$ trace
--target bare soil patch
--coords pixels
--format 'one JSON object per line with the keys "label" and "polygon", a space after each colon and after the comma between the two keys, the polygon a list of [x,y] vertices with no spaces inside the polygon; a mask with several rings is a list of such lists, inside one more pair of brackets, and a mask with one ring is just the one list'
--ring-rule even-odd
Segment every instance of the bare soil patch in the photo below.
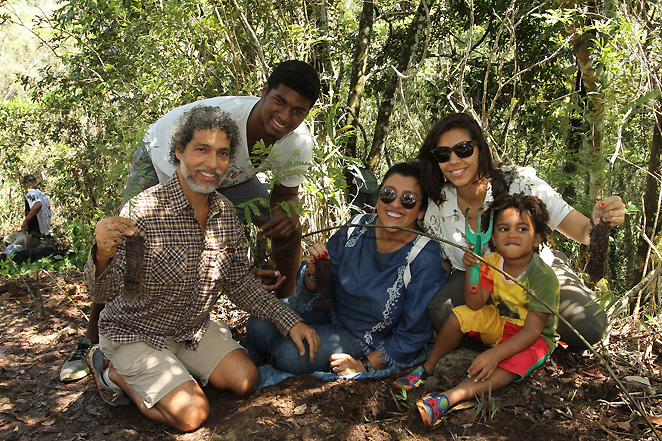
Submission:
{"label": "bare soil patch", "polygon": [[[61,384],[58,371],[84,331],[85,320],[73,303],[87,313],[89,304],[79,271],[62,275],[40,275],[38,286],[35,276],[19,279],[0,279],[0,440],[203,440],[495,440],[639,440],[656,439],[645,421],[630,405],[596,357],[589,353],[575,354],[558,349],[552,359],[525,381],[458,407],[446,417],[440,427],[426,431],[413,411],[415,402],[425,391],[415,391],[402,401],[389,388],[390,381],[338,381],[327,383],[305,376],[291,378],[277,385],[268,387],[245,399],[238,399],[227,393],[210,389],[206,390],[212,409],[210,417],[200,429],[191,433],[181,433],[147,420],[132,406],[114,408],[105,404],[98,395],[93,380],[89,376],[75,383]],[[645,330],[635,331],[622,323],[612,335],[607,354],[611,366],[650,416],[662,415],[658,391],[662,384],[656,362],[660,347],[658,337]],[[446,360],[438,379],[428,382],[426,388],[440,390],[461,379],[473,353],[463,348],[454,355],[452,365]],[[221,303],[218,313],[241,332],[244,315]],[[43,301],[45,318],[40,313],[33,299],[38,291]]]}

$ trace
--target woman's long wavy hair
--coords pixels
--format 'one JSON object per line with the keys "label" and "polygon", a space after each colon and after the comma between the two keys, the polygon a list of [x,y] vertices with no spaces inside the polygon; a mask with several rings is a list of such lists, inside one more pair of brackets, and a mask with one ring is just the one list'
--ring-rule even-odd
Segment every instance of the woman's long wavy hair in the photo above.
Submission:
{"label": "woman's long wavy hair", "polygon": [[439,137],[444,133],[453,129],[462,129],[468,132],[472,140],[478,142],[478,173],[477,180],[487,179],[491,180],[493,193],[495,197],[508,191],[512,178],[494,164],[491,152],[480,127],[472,116],[462,113],[454,113],[445,117],[431,127],[418,153],[417,160],[421,167],[421,185],[433,202],[439,205],[443,203],[442,189],[448,183],[442,173],[438,163],[432,156],[432,151],[437,145]]}

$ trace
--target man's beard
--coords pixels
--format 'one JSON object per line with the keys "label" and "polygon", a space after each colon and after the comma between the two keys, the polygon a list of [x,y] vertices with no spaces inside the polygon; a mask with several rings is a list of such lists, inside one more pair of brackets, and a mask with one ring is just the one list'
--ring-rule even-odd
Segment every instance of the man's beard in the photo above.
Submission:
{"label": "man's beard", "polygon": [[[186,183],[192,191],[199,194],[208,195],[214,192],[220,183],[224,173],[219,170],[213,170],[202,166],[195,168],[194,172],[191,172],[182,160],[180,163],[180,169]],[[197,172],[215,173],[217,178],[215,182],[204,185],[199,184],[195,179],[195,173]]]}

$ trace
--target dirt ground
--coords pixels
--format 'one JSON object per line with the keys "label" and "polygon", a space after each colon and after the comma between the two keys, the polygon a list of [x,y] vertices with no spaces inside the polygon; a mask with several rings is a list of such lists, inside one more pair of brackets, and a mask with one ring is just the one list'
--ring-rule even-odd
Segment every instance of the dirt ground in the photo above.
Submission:
{"label": "dirt ground", "polygon": [[[206,388],[211,407],[210,417],[201,428],[191,433],[181,433],[145,419],[134,406],[114,408],[101,401],[91,376],[66,385],[59,381],[59,370],[82,334],[86,322],[76,305],[86,313],[89,305],[79,271],[64,275],[40,274],[39,284],[34,276],[21,279],[0,279],[0,440],[178,440],[454,440],[640,440],[657,439],[644,419],[633,407],[593,354],[572,354],[559,348],[550,360],[527,380],[455,408],[436,429],[425,431],[417,415],[411,412],[424,390],[413,392],[405,399],[398,399],[388,386],[391,380],[355,382],[342,380],[327,383],[305,376],[291,378],[278,385],[267,387],[246,399],[237,399],[227,393]],[[661,346],[658,336],[624,321],[614,327],[605,355],[614,371],[654,425],[662,424],[661,381],[657,359]],[[439,390],[461,379],[474,353],[468,349],[461,349],[439,364],[437,377],[428,382],[427,388]],[[217,313],[241,331],[244,316],[221,304]],[[33,299],[40,296],[43,302],[45,318]]]}

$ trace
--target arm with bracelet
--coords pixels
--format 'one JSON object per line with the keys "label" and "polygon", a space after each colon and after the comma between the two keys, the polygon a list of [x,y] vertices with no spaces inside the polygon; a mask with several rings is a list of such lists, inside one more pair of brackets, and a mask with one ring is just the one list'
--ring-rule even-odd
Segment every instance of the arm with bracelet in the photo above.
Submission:
{"label": "arm with bracelet", "polygon": [[310,246],[308,250],[310,256],[308,260],[308,264],[304,276],[304,284],[307,290],[311,292],[317,292],[317,284],[316,271],[317,273],[316,263],[318,260],[327,259],[329,254],[325,243],[321,242]]}

